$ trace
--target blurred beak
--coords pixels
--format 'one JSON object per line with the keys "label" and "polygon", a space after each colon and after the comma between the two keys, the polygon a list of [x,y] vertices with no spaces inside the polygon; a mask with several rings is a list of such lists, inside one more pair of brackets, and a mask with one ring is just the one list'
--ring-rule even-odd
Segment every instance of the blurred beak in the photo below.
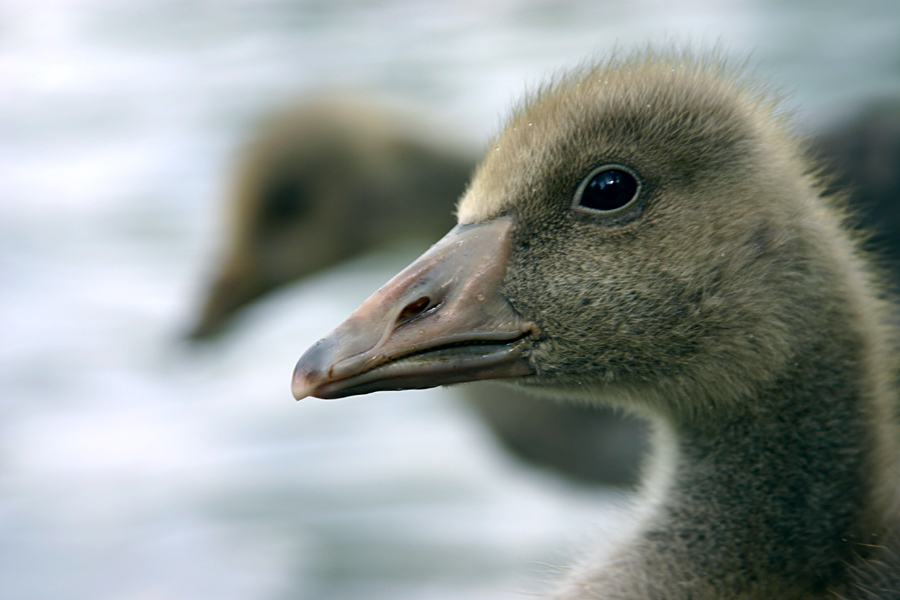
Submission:
{"label": "blurred beak", "polygon": [[189,340],[196,341],[208,340],[222,331],[237,311],[272,289],[273,285],[267,285],[249,269],[239,270],[228,268],[219,275],[210,287],[199,319],[187,336]]}
{"label": "blurred beak", "polygon": [[456,227],[417,260],[370,297],[340,326],[313,346],[301,357],[294,371],[292,390],[297,400],[309,396],[336,398],[385,390],[418,389],[474,380],[515,377],[533,373],[525,355],[537,331],[536,326],[518,316],[499,291],[505,274],[511,250],[514,221],[509,217],[502,217],[486,223]]}

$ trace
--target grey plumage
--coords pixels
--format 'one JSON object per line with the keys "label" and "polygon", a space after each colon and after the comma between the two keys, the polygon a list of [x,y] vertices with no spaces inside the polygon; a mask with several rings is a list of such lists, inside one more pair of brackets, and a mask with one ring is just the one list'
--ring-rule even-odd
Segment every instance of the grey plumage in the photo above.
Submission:
{"label": "grey plumage", "polygon": [[[899,598],[900,435],[895,326],[882,287],[846,223],[843,198],[828,195],[803,142],[766,88],[715,59],[677,56],[647,51],[563,75],[525,101],[490,146],[458,208],[459,226],[424,256],[371,297],[342,326],[303,355],[294,373],[294,395],[331,397],[492,377],[542,393],[616,406],[647,416],[656,423],[658,451],[647,473],[640,528],[627,541],[573,569],[553,597],[562,600],[659,600]],[[635,174],[640,184],[635,199],[611,211],[581,207],[579,189],[605,164]],[[449,273],[459,268],[459,248],[476,260],[471,278],[460,284]],[[477,301],[465,297],[468,288],[477,289]]]}
{"label": "grey plumage", "polygon": [[[680,60],[650,53],[570,74],[539,92],[516,113],[480,167],[459,211],[461,223],[483,221],[512,211],[518,218],[515,247],[502,292],[519,313],[539,324],[542,336],[529,353],[536,375],[521,377],[520,384],[591,396],[645,412],[664,423],[671,433],[672,479],[647,494],[665,498],[636,539],[601,565],[576,569],[559,598],[851,598],[862,586],[879,598],[900,598],[900,570],[896,570],[896,549],[876,550],[898,526],[898,412],[894,335],[878,285],[844,225],[840,199],[826,198],[802,147],[769,95],[714,61]],[[640,175],[646,195],[628,216],[579,215],[571,210],[574,187],[593,166],[604,163],[624,164]],[[875,583],[853,582],[859,570]]]}

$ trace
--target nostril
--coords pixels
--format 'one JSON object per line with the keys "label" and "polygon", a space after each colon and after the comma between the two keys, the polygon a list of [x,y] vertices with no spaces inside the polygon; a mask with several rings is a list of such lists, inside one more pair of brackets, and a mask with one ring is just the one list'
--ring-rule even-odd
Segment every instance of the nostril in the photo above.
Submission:
{"label": "nostril", "polygon": [[431,302],[429,297],[420,297],[406,306],[399,314],[397,318],[397,324],[401,324],[410,320],[422,314],[429,306]]}

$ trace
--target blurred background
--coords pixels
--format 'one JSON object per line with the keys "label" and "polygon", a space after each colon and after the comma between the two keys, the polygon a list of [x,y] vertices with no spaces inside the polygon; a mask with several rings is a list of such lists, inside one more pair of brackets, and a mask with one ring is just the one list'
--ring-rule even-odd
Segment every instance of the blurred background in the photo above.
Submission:
{"label": "blurred background", "polygon": [[381,394],[339,401],[291,400],[289,378],[298,356],[413,256],[403,244],[360,255],[284,289],[243,312],[227,335],[201,346],[186,342],[228,236],[224,206],[242,146],[269,112],[335,89],[420,115],[455,139],[437,140],[478,153],[520,93],[559,69],[648,42],[717,46],[785,89],[802,128],[817,133],[853,115],[874,100],[900,96],[900,3],[893,1],[702,0],[435,2],[315,1],[5,0],[0,3],[0,598],[11,599],[169,600],[522,598],[538,592],[577,547],[614,535],[628,520],[629,491],[574,483],[522,464],[501,450],[473,413],[454,400],[453,389]]}

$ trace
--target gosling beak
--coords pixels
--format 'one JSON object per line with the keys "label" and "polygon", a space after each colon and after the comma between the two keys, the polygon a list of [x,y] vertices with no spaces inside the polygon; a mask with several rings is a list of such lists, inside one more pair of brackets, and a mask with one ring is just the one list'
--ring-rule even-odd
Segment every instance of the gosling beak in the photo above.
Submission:
{"label": "gosling beak", "polygon": [[429,250],[370,297],[340,326],[313,346],[300,359],[293,374],[292,393],[298,400],[310,395],[328,399],[388,390],[428,388],[446,384],[485,379],[516,377],[533,373],[524,354],[537,327],[518,316],[499,292],[511,250],[514,221],[509,217],[502,217],[483,224],[457,226]]}
{"label": "gosling beak", "polygon": [[273,286],[266,283],[250,269],[238,271],[228,267],[211,285],[199,319],[191,331],[187,334],[186,338],[196,342],[208,340],[221,333],[239,310],[270,290]]}

